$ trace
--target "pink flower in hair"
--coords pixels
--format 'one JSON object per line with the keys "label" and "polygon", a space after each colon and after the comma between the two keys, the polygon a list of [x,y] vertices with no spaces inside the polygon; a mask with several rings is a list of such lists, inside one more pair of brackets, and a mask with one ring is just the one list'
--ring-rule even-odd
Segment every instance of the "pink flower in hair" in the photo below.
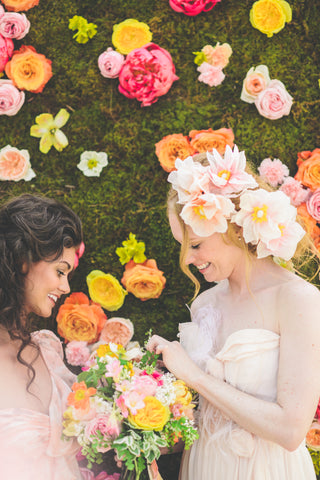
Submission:
{"label": "pink flower in hair", "polygon": [[74,269],[76,269],[79,263],[79,260],[82,256],[85,250],[85,245],[82,241],[79,247],[75,253]]}
{"label": "pink flower in hair", "polygon": [[234,150],[232,150],[229,145],[227,145],[223,158],[215,148],[212,153],[207,152],[207,157],[210,164],[208,171],[210,179],[213,184],[215,193],[219,193],[223,195],[232,195],[248,188],[254,188],[258,186],[257,182],[254,180],[253,176],[245,172],[246,162],[245,153],[238,150],[237,146],[234,146]]}
{"label": "pink flower in hair", "polygon": [[199,81],[209,85],[210,87],[217,86],[221,84],[225,78],[225,74],[223,72],[222,68],[219,66],[214,66],[212,65],[207,62],[203,62],[197,69],[197,71],[201,73],[200,74],[198,78]]}
{"label": "pink flower in hair", "polygon": [[271,158],[267,158],[263,160],[258,168],[259,173],[262,179],[267,182],[273,187],[276,187],[284,181],[285,177],[289,176],[289,168],[278,159],[271,160]]}
{"label": "pink flower in hair", "polygon": [[207,169],[199,163],[193,161],[192,157],[188,157],[184,160],[177,159],[175,163],[176,170],[171,172],[168,177],[168,182],[172,183],[172,187],[177,191],[179,199],[179,203],[185,203],[193,198],[198,196],[205,192],[209,192],[209,177],[206,175]]}
{"label": "pink flower in hair", "polygon": [[70,341],[66,346],[65,350],[66,358],[69,364],[75,366],[84,366],[87,361],[88,361],[90,356],[90,352],[87,346],[87,342],[83,341]]}
{"label": "pink flower in hair", "polygon": [[284,179],[284,183],[280,186],[279,190],[283,191],[291,200],[291,204],[296,207],[300,205],[306,201],[310,194],[310,190],[304,187],[301,182],[290,176],[289,176]]}
{"label": "pink flower in hair", "polygon": [[201,237],[206,237],[211,235],[214,233],[224,233],[227,231],[228,225],[227,221],[235,211],[234,205],[230,199],[223,196],[210,193],[206,193],[197,197],[185,204],[180,214],[184,222],[191,227],[195,234]]}
{"label": "pink flower in hair", "polygon": [[296,250],[298,242],[302,239],[306,232],[304,230],[296,221],[292,220],[284,224],[279,224],[279,228],[281,233],[279,237],[273,239],[266,243],[259,241],[257,248],[257,257],[262,258],[271,255],[278,257],[286,261],[290,260],[293,256]]}

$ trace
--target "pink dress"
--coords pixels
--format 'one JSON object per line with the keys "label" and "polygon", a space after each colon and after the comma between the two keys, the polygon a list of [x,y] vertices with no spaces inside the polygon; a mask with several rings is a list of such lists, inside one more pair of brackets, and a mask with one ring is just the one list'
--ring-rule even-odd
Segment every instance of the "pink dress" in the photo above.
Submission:
{"label": "pink dress", "polygon": [[0,410],[0,480],[78,480],[82,478],[75,456],[79,448],[78,444],[72,440],[62,440],[62,414],[66,407],[66,400],[75,377],[63,363],[63,352],[60,340],[50,330],[43,330],[38,332],[34,332],[32,336],[34,342],[38,344],[52,379],[52,396],[49,409],[49,415],[44,414],[31,410],[20,408],[10,408]]}

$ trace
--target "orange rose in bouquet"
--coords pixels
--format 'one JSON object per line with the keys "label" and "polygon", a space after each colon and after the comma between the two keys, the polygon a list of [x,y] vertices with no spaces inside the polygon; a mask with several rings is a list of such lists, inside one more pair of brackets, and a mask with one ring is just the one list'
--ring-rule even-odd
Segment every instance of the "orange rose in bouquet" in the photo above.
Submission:
{"label": "orange rose in bouquet", "polygon": [[39,0],[1,0],[5,7],[7,11],[13,11],[15,12],[26,11],[30,9],[39,4]]}
{"label": "orange rose in bouquet", "polygon": [[189,156],[197,153],[195,149],[191,146],[189,139],[185,136],[181,134],[174,134],[168,135],[162,138],[159,142],[155,144],[156,150],[156,154],[160,163],[160,164],[165,171],[168,172],[175,170],[175,162],[177,158],[183,160]]}
{"label": "orange rose in bouquet", "polygon": [[161,294],[166,282],[163,272],[158,269],[155,259],[149,259],[142,263],[138,264],[131,260],[126,264],[124,273],[121,282],[124,286],[126,290],[142,300],[143,301],[154,298],[158,298]]}
{"label": "orange rose in bouquet", "polygon": [[316,451],[320,451],[320,424],[318,421],[314,421],[311,426],[306,436],[306,445],[312,450]]}
{"label": "orange rose in bouquet", "polygon": [[303,224],[304,229],[305,229],[312,239],[314,241],[316,241],[320,236],[320,229],[317,224],[316,220],[310,215],[307,209],[306,203],[303,203],[297,207],[297,212]]}
{"label": "orange rose in bouquet", "polygon": [[87,296],[81,292],[75,292],[70,295],[60,307],[57,316],[58,334],[68,342],[75,340],[76,341],[83,341],[89,344],[93,343],[97,341],[107,319],[107,318],[102,308],[97,304],[89,300]]}
{"label": "orange rose in bouquet", "polygon": [[47,59],[45,55],[37,53],[34,47],[22,45],[19,51],[15,51],[10,61],[8,61],[5,67],[5,72],[8,77],[19,90],[27,90],[34,93],[42,92],[46,84],[52,76],[51,60]]}
{"label": "orange rose in bouquet", "polygon": [[320,148],[317,148],[312,151],[303,151],[298,153],[298,158],[297,162],[298,170],[294,178],[299,181],[304,185],[314,191],[320,188]]}
{"label": "orange rose in bouquet", "polygon": [[232,148],[234,145],[234,135],[232,129],[223,128],[216,130],[210,128],[206,130],[192,130],[188,133],[191,139],[191,145],[200,153],[208,151],[212,151],[212,149],[216,149],[220,154],[224,154],[227,144]]}

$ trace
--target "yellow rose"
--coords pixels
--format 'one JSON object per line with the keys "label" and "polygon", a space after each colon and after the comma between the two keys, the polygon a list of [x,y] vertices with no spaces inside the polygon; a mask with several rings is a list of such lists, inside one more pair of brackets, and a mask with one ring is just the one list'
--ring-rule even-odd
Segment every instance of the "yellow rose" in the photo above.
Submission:
{"label": "yellow rose", "polygon": [[189,389],[185,383],[185,382],[181,380],[176,380],[173,384],[176,395],[175,403],[178,403],[186,406],[189,405],[192,400],[192,395]]}
{"label": "yellow rose", "polygon": [[150,42],[152,38],[152,34],[149,29],[148,25],[144,23],[134,19],[128,19],[118,24],[114,25],[113,28],[112,42],[116,49],[122,54],[126,55],[135,49],[143,46]]}
{"label": "yellow rose", "polygon": [[286,22],[290,22],[292,18],[292,11],[290,5],[284,0],[258,0],[253,5],[250,11],[250,21],[253,27],[259,30],[263,33],[267,34],[268,37],[272,37],[273,34],[278,32],[284,28]]}
{"label": "yellow rose", "polygon": [[126,290],[124,290],[117,279],[110,274],[106,274],[99,270],[93,270],[87,277],[87,283],[89,291],[90,298],[95,302],[99,303],[104,309],[111,311],[117,310],[123,305],[125,297],[127,294]]}
{"label": "yellow rose", "polygon": [[148,430],[161,431],[170,418],[170,413],[169,408],[161,403],[157,398],[150,396],[146,396],[143,401],[144,401],[145,405],[142,409],[138,410],[137,414],[133,415],[129,414],[128,419],[131,424],[136,428],[144,430]]}

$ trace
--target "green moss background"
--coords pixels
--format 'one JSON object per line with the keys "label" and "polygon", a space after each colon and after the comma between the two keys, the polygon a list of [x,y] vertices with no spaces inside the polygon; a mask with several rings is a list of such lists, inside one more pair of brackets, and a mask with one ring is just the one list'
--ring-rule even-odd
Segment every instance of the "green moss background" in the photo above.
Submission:
{"label": "green moss background", "polygon": [[[40,95],[26,92],[26,102],[18,114],[12,117],[2,116],[0,120],[0,149],[8,144],[29,151],[32,167],[37,176],[30,182],[0,182],[0,201],[24,192],[40,193],[62,200],[76,211],[83,220],[86,250],[71,283],[72,291],[87,292],[86,275],[94,268],[121,278],[123,269],[114,250],[133,232],[139,241],[145,241],[147,258],[154,258],[167,279],[166,287],[159,299],[142,302],[129,293],[122,308],[116,312],[107,312],[108,316],[130,317],[135,327],[135,338],[142,342],[148,328],[170,339],[176,338],[178,323],[189,319],[186,305],[193,295],[193,286],[180,271],[178,265],[178,248],[171,236],[166,217],[167,176],[157,160],[154,144],[164,136],[173,133],[187,134],[191,129],[232,127],[238,148],[246,151],[247,158],[257,165],[266,157],[279,158],[288,165],[293,176],[296,171],[297,152],[320,147],[319,115],[320,111],[319,18],[320,0],[289,0],[293,13],[292,21],[280,32],[269,38],[251,26],[248,16],[253,0],[223,0],[210,11],[191,18],[173,11],[166,0],[41,0],[39,5],[25,13],[32,24],[26,39],[15,41],[16,50],[21,44],[31,45],[52,60],[53,76]],[[102,78],[97,63],[98,56],[110,46],[113,26],[128,18],[134,18],[148,24],[153,35],[152,41],[170,52],[179,78],[166,95],[150,107],[141,107],[139,102],[128,99],[118,92],[118,80]],[[250,67],[260,64],[268,65],[271,78],[281,80],[295,100],[290,115],[274,121],[261,117],[254,106],[240,100],[243,79]],[[193,53],[207,44],[214,44],[228,42],[234,51],[225,70],[226,78],[219,87],[211,87],[199,82]],[[29,135],[30,128],[38,114],[46,112],[56,115],[60,108],[65,108],[72,114],[63,129],[69,140],[69,146],[60,153],[53,148],[46,155],[39,152],[39,140]],[[87,178],[76,167],[84,150],[106,151],[110,164],[104,168],[99,178]],[[69,19],[75,15],[81,15],[98,26],[98,33],[86,45],[78,44],[72,37],[75,32],[68,29]],[[161,463],[163,478],[175,478],[180,456],[173,455]],[[55,331],[54,320],[46,324]]]}

